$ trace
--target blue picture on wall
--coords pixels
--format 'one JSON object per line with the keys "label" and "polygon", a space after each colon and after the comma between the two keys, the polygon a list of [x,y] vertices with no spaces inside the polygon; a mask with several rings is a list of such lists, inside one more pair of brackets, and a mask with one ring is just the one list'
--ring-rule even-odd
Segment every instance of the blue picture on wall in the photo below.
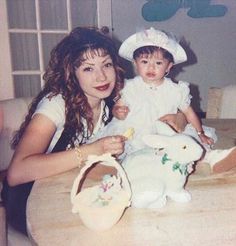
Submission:
{"label": "blue picture on wall", "polygon": [[184,8],[189,9],[187,13],[187,15],[193,18],[217,17],[220,17],[225,15],[227,11],[227,7],[224,5],[215,4],[211,4],[211,0],[147,0],[147,3],[144,4],[142,8],[142,15],[145,20],[150,22],[155,21],[164,21],[170,18],[175,15],[177,11],[181,8]]}

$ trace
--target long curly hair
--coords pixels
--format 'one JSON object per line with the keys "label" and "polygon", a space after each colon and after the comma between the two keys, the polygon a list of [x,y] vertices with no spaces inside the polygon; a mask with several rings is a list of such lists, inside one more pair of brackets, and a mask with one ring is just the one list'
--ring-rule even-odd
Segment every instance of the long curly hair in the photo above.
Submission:
{"label": "long curly hair", "polygon": [[124,78],[124,72],[121,66],[120,60],[116,46],[112,39],[97,28],[93,28],[77,27],[70,32],[51,52],[49,64],[43,77],[45,84],[42,90],[34,99],[29,107],[29,111],[25,118],[25,119],[20,128],[16,133],[12,141],[12,147],[15,148],[19,142],[35,111],[38,104],[43,97],[47,96],[49,99],[59,94],[61,94],[65,102],[65,123],[64,128],[73,132],[71,136],[70,144],[73,148],[76,139],[81,143],[91,135],[94,127],[92,122],[93,116],[92,110],[84,93],[79,84],[75,74],[76,69],[79,67],[88,53],[101,56],[110,55],[113,63],[116,75],[116,81],[114,90],[109,97],[105,99],[106,104],[109,108],[110,115],[107,120],[104,114],[103,120],[105,124],[111,120],[111,109],[115,98],[119,97],[119,91],[123,88]]}

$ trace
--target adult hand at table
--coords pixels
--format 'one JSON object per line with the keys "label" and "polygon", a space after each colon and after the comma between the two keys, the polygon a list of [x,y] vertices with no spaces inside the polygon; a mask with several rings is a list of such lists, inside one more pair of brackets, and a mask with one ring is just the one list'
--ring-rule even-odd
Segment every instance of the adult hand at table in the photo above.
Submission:
{"label": "adult hand at table", "polygon": [[181,112],[176,113],[178,114],[167,114],[161,117],[159,120],[166,123],[176,130],[178,132],[182,132],[187,124],[187,121],[185,115]]}

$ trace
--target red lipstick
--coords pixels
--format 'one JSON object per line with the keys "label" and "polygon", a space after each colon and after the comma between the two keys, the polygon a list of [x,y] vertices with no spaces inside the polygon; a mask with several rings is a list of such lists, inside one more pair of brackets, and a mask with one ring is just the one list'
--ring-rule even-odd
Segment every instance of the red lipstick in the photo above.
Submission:
{"label": "red lipstick", "polygon": [[100,91],[104,91],[108,89],[110,85],[111,84],[105,84],[105,85],[94,87],[96,89]]}

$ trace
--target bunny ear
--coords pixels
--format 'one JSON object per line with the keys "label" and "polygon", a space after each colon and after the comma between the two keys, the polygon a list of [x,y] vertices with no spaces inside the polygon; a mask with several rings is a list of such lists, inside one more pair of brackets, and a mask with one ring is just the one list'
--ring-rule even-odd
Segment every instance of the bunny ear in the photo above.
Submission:
{"label": "bunny ear", "polygon": [[142,138],[144,142],[144,143],[151,147],[156,148],[164,148],[168,146],[169,144],[170,139],[169,139],[170,137],[169,136],[155,135],[146,135]]}
{"label": "bunny ear", "polygon": [[164,134],[162,135],[172,136],[176,134],[176,131],[175,131],[167,124],[161,121],[157,120],[155,123],[155,127],[158,134]]}

